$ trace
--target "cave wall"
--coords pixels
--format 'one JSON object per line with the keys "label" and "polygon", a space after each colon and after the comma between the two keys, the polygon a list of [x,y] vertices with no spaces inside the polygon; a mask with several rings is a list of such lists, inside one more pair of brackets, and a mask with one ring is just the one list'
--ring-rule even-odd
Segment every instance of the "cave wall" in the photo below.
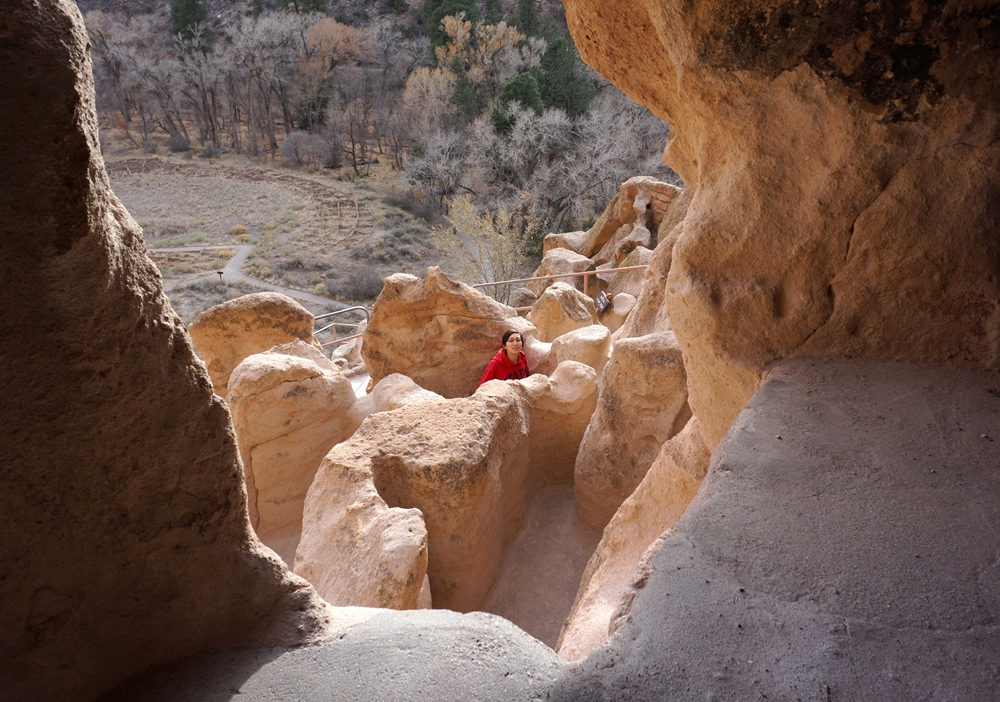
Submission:
{"label": "cave wall", "polygon": [[1000,2],[824,2],[639,0],[625,8],[597,0],[565,0],[569,26],[585,61],[671,125],[665,160],[694,192],[669,262],[665,299],[671,323],[684,352],[692,409],[701,421],[708,445],[715,445],[758,386],[764,368],[778,359],[796,355],[964,362],[995,368],[1000,364],[1000,89]]}
{"label": "cave wall", "polygon": [[182,324],[162,293],[160,276],[146,256],[140,230],[110,190],[99,148],[88,41],[76,4],[68,0],[9,0],[0,14],[0,302],[0,359],[4,392],[0,414],[0,691],[3,700],[90,699],[136,671],[213,646],[303,642],[321,633],[328,611],[305,581],[289,574],[273,554],[263,549],[250,530],[238,456],[227,408],[215,395]]}

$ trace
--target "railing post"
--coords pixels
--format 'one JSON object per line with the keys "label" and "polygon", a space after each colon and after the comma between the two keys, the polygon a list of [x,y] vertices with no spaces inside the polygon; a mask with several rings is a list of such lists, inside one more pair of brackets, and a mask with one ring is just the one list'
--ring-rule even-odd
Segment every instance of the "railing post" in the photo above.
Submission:
{"label": "railing post", "polygon": [[589,272],[585,272],[583,276],[583,292],[586,296],[588,293],[588,288]]}

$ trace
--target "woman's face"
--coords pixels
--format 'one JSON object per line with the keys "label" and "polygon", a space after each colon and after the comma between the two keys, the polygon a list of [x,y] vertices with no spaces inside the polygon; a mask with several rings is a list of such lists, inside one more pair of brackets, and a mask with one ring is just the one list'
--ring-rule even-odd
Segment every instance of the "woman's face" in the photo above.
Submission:
{"label": "woman's face", "polygon": [[508,339],[504,346],[508,354],[513,357],[517,355],[521,351],[522,345],[521,335],[517,334],[512,334]]}

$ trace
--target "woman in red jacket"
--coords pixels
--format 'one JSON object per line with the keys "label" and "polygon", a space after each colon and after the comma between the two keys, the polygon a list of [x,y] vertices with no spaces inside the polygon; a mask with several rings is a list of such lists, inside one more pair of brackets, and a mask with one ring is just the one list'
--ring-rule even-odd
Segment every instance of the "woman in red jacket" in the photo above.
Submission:
{"label": "woman in red jacket", "polygon": [[480,386],[490,380],[496,379],[503,380],[510,380],[527,378],[530,374],[526,357],[522,350],[522,338],[520,333],[513,330],[507,330],[502,337],[502,347],[488,364],[479,383]]}

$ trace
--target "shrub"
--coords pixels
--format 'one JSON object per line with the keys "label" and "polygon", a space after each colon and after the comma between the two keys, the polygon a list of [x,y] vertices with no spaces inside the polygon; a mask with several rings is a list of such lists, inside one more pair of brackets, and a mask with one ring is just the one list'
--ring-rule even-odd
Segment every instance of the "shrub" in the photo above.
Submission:
{"label": "shrub", "polygon": [[437,209],[433,203],[424,199],[420,193],[412,188],[403,191],[395,190],[383,198],[384,203],[397,207],[407,213],[429,222],[435,221],[438,217]]}
{"label": "shrub", "polygon": [[184,135],[177,133],[179,134],[172,134],[167,141],[167,148],[174,153],[186,152],[190,150],[190,141]]}
{"label": "shrub", "polygon": [[287,163],[294,166],[316,168],[323,167],[334,168],[340,165],[337,150],[320,135],[301,131],[296,131],[287,135],[281,145],[279,153],[281,158]]}
{"label": "shrub", "polygon": [[379,272],[368,266],[364,266],[356,269],[350,273],[340,289],[342,295],[352,300],[363,301],[374,299],[381,292],[383,285],[383,278]]}
{"label": "shrub", "polygon": [[235,225],[228,231],[231,236],[239,237],[247,234],[247,228],[242,225]]}
{"label": "shrub", "polygon": [[236,239],[237,244],[248,244],[252,242],[252,237],[248,234],[240,234]]}

